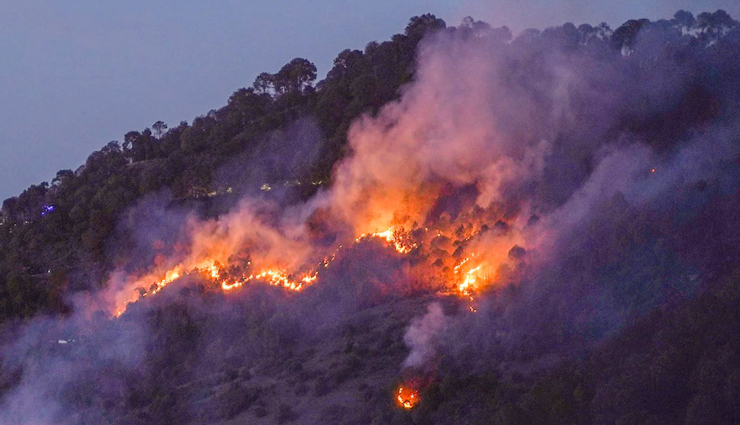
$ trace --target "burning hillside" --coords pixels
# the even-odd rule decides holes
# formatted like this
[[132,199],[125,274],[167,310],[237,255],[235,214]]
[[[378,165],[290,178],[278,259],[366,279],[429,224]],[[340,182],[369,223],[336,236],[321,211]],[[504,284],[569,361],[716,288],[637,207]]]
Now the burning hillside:
[[[299,291],[312,284],[320,278],[321,270],[330,267],[337,255],[342,255],[342,247],[374,239],[382,241],[414,262],[414,272],[418,279],[423,282],[427,292],[441,291],[456,292],[472,300],[472,294],[495,282],[495,271],[503,267],[507,270],[511,269],[507,261],[518,267],[525,250],[511,243],[515,242],[506,223],[498,219],[490,225],[470,222],[434,227],[416,227],[407,232],[402,228],[395,232],[393,227],[383,232],[365,233],[329,249],[321,246],[312,258],[319,258],[321,253],[328,253],[321,261],[314,260],[313,266],[306,260],[293,270],[282,267],[277,262],[270,268],[269,261],[252,260],[260,257],[253,247],[242,246],[235,252],[216,257],[207,250],[203,256],[194,261],[188,259],[163,272],[160,280],[148,282],[158,276],[156,272],[149,272],[142,277],[124,278],[134,289],[132,298],[123,298],[118,294],[114,298],[120,300],[115,309],[116,315],[120,316],[130,302],[156,294],[174,281],[182,277],[195,274],[212,281],[212,285],[226,291],[231,291],[248,284],[258,282],[285,288],[292,291]],[[498,245],[492,244],[487,250],[481,247],[482,238],[495,239]],[[485,256],[469,251],[468,246],[475,246],[483,250]],[[219,245],[213,252],[218,252],[225,249]],[[215,258],[221,258],[224,265]],[[127,289],[122,289],[123,296]]]
[[[599,387],[594,380],[612,369],[591,367],[589,357],[626,328],[720,286],[740,260],[737,207],[740,203],[737,66],[730,52],[740,51],[737,23],[717,12],[714,32],[679,18],[661,23],[631,21],[612,33],[607,27],[565,25],[512,38],[509,30],[470,20],[448,29],[427,14],[407,27],[406,41],[423,21],[431,28],[417,49],[414,78],[396,98],[357,118],[346,132],[346,153],[331,166],[331,184],[300,198],[260,179],[285,174],[293,191],[321,158],[288,152],[318,152],[336,142],[321,139],[318,125],[301,124],[260,144],[245,180],[265,190],[242,193],[241,199],[215,214],[171,208],[167,193],[142,200],[119,223],[116,234],[128,249],[118,251],[102,290],[77,299],[78,312],[48,328],[40,321],[10,342],[3,359],[5,423],[150,423],[154,418],[164,423],[477,423],[494,419],[498,423],[595,423],[616,423],[623,415],[609,386]],[[380,56],[386,47],[370,44],[365,52],[343,52],[323,84],[304,92],[304,82],[279,86],[279,74],[261,75],[253,89],[230,99],[231,108],[254,95],[257,102],[290,102],[302,96],[327,96],[333,81],[353,73],[352,64]],[[698,349],[687,356],[667,355],[640,369],[655,374],[638,388],[670,388],[661,371],[681,369],[674,363],[703,356]],[[47,348],[59,330],[84,335],[77,346]],[[667,403],[640,407],[641,420],[668,414],[658,409]],[[56,402],[41,413],[32,408],[48,396]],[[711,361],[728,367],[732,354]],[[687,406],[689,390],[676,396]],[[621,359],[609,367],[630,369]],[[362,93],[359,76],[351,91]],[[220,175],[234,180],[232,169]],[[226,112],[220,119],[238,121]]]

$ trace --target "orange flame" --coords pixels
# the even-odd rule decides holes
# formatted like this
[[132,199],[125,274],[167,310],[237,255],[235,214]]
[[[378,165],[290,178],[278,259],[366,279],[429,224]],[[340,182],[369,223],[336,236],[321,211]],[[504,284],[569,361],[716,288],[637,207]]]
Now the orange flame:
[[[189,271],[185,272],[182,271],[182,266],[178,265],[171,269],[165,272],[165,277],[151,285],[149,290],[140,289],[140,297],[144,297],[155,294],[159,292],[172,282],[181,277],[193,274],[199,273],[216,282],[225,291],[229,291],[240,287],[247,283],[255,281],[261,281],[273,286],[279,286],[292,291],[299,291],[311,284],[318,278],[318,273],[314,271],[305,274],[296,280],[291,277],[286,270],[276,269],[267,269],[257,273],[240,277],[222,278],[222,271],[216,261],[208,261],[203,265],[196,267]],[[128,304],[137,300],[136,298],[128,301],[124,301],[121,306],[116,309],[115,316],[120,317],[125,311]]]
[[377,237],[385,240],[394,247],[396,251],[402,254],[406,254],[410,252],[410,251],[417,246],[410,244],[401,236],[394,232],[394,227],[391,227],[383,232],[367,233],[362,234],[355,239],[355,242],[359,242],[366,238],[373,237]]
[[[197,273],[212,280],[224,291],[232,291],[252,282],[260,282],[294,291],[300,291],[318,280],[318,271],[322,268],[328,267],[335,258],[342,245],[339,245],[336,250],[307,272],[291,273],[287,268],[264,268],[256,272],[237,276],[225,274],[218,261],[210,259],[200,262],[188,270],[183,264],[179,264],[166,271],[161,279],[148,286],[144,284],[136,284],[139,294],[115,308],[115,315],[119,316],[125,312],[127,305],[143,297],[154,295],[178,278]],[[458,295],[469,298],[472,304],[474,293],[480,290],[481,286],[490,282],[488,275],[483,271],[490,269],[482,255],[471,253],[453,267],[448,287],[453,288]],[[368,238],[379,238],[385,241],[400,254],[407,254],[413,249],[418,248],[417,244],[409,239],[408,235],[391,227],[385,231],[362,234],[354,239],[356,243]],[[431,231],[438,237],[446,233],[438,229],[423,228],[427,232]],[[473,237],[469,234],[463,234],[466,242]],[[143,282],[153,277],[149,275],[138,280]],[[475,313],[475,308],[471,305],[469,309]],[[251,262],[246,263],[251,266]]]
[[[301,233],[286,233],[252,220],[250,229],[257,229],[255,236],[244,228],[245,224],[237,220],[239,215],[225,217],[226,224],[209,222],[203,225],[194,225],[198,230],[187,256],[164,272],[153,272],[137,278],[126,277],[124,283],[130,292],[120,291],[116,296],[128,300],[117,299],[114,310],[116,317],[124,313],[128,304],[157,293],[179,278],[197,273],[212,281],[225,292],[233,291],[247,284],[259,282],[293,291],[300,291],[316,282],[320,270],[331,264],[344,245],[340,244],[323,252],[324,259],[309,268],[304,266],[320,253],[310,245],[310,240],[295,236]],[[515,243],[519,243],[518,236],[480,236],[488,219],[483,217],[462,216],[451,222],[448,217],[433,227],[416,228],[414,237],[402,227],[391,226],[385,230],[361,234],[353,239],[355,243],[371,238],[379,238],[404,256],[417,249],[421,258],[431,255],[429,265],[436,259],[440,266],[440,274],[431,276],[435,281],[434,285],[441,284],[458,295],[471,300],[470,311],[476,311],[472,304],[474,295],[492,282],[489,271],[505,263],[507,250]],[[454,262],[455,257],[471,248],[477,250],[459,261]],[[219,238],[214,235],[226,230],[243,234]],[[407,217],[396,222],[409,221]]]
[[300,291],[306,286],[312,284],[318,277],[316,272],[309,273],[297,280],[292,279],[290,275],[284,270],[265,270],[259,273],[249,275],[241,280],[231,281],[223,280],[220,287],[225,291],[229,291],[242,286],[246,283],[253,281],[264,281],[273,286],[279,286],[294,291]]
[[405,409],[409,410],[415,407],[421,400],[417,390],[406,386],[399,386],[396,396],[396,400],[399,406]]

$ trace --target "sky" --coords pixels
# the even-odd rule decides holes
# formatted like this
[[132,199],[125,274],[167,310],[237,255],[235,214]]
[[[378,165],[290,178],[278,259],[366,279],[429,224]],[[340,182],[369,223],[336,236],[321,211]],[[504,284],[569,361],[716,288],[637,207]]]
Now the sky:
[[173,126],[225,105],[229,96],[240,87],[249,87],[260,72],[274,72],[295,57],[303,57],[315,63],[321,80],[339,52],[347,48],[362,49],[370,41],[383,41],[403,31],[410,17],[430,12],[454,26],[468,15],[496,26],[508,25],[515,33],[527,28],[543,28],[568,22],[597,24],[605,21],[614,29],[629,18],[668,19],[680,8],[695,13],[723,8],[735,18],[740,18],[740,0],[625,0],[617,2],[610,0],[377,0],[373,1],[317,0],[309,2],[294,0],[220,0],[216,1],[172,0],[115,2],[95,0],[0,0],[0,201],[19,194],[30,185],[52,180],[59,169],[77,169],[91,153],[113,140],[122,140],[125,132],[147,128],[159,119]]

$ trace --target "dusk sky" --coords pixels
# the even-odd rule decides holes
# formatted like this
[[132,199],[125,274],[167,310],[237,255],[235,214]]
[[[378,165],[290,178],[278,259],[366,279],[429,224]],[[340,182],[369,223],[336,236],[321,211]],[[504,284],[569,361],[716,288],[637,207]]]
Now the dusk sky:
[[77,169],[91,152],[133,130],[141,130],[159,120],[173,126],[224,105],[232,92],[251,84],[260,72],[275,72],[294,57],[303,57],[315,63],[322,79],[338,53],[347,48],[361,49],[372,40],[383,41],[402,31],[411,16],[432,12],[452,26],[468,15],[496,26],[507,25],[516,32],[529,27],[542,28],[567,22],[596,24],[605,21],[614,29],[629,18],[669,18],[680,8],[695,13],[723,9],[736,19],[740,17],[739,0],[627,0],[619,2],[602,0],[541,1],[537,0],[422,0],[357,2],[342,0],[317,0],[310,2],[291,0],[264,1],[222,0],[215,2],[181,0],[106,2],[87,0],[61,1],[43,0],[0,0],[0,56],[4,62],[0,70],[0,200],[20,194],[29,185],[51,180],[59,169]]

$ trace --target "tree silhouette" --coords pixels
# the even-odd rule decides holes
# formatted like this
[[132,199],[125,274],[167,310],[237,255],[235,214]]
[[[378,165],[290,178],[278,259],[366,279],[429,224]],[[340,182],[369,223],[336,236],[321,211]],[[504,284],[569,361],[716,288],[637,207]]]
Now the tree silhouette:
[[154,131],[154,134],[157,139],[160,139],[169,126],[162,121],[158,121],[154,123],[152,127]]
[[307,60],[302,58],[295,58],[281,68],[279,72],[273,76],[273,82],[275,90],[279,93],[298,92],[302,92],[313,83],[316,78],[316,68],[314,64]]

